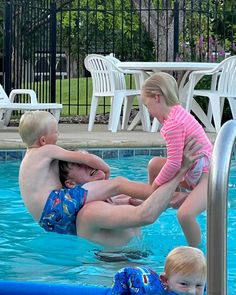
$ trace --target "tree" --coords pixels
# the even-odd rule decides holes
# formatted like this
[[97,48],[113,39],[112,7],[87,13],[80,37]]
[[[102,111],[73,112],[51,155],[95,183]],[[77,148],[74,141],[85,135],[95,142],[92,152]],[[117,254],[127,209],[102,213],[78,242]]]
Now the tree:
[[194,0],[190,1],[176,0],[164,0],[160,1],[154,0],[132,0],[148,33],[155,45],[156,59],[160,61],[168,60],[170,61],[174,59],[174,47],[173,49],[174,39],[174,4],[179,4],[176,7],[179,15],[178,20],[178,27],[179,35],[175,37],[178,38],[179,48],[179,55],[181,60],[200,60],[209,59],[210,55],[213,51],[217,51],[223,48],[236,52],[236,37],[234,32],[236,32],[236,5],[234,0],[222,0],[202,1]]
[[236,4],[234,0],[226,0],[222,1],[212,1],[214,6],[213,15],[213,21],[212,23],[216,38],[217,38],[221,46],[225,51],[229,51],[234,54],[236,53],[236,33],[235,35],[236,29]]
[[[63,44],[63,48],[68,56],[70,53],[70,69],[72,69],[71,76],[76,76],[78,66],[82,67],[83,60],[86,54],[91,52],[106,54],[111,52],[115,52],[118,58],[149,60],[153,58],[153,51],[154,45],[149,37],[146,33],[144,26],[140,23],[138,15],[135,12],[131,1],[125,0],[101,1],[87,0],[81,0],[78,5],[78,1],[72,1],[62,8],[57,17],[58,23],[62,25],[62,39],[58,42]],[[142,40],[142,46],[140,46],[140,40]]]
[[140,15],[141,19],[155,46],[155,55],[157,60],[162,61],[169,60],[173,60],[173,54],[174,50],[173,46],[174,42],[173,43],[174,33],[174,18],[171,1],[166,0],[162,1],[162,5],[155,7],[154,1],[145,0],[139,1],[141,0],[132,0],[136,8]]

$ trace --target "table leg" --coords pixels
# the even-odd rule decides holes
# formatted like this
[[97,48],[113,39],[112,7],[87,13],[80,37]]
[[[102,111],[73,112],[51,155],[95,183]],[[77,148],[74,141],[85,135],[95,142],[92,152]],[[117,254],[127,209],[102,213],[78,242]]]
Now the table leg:
[[150,132],[151,127],[150,116],[147,109],[144,105],[143,105],[139,107],[139,110],[135,117],[132,121],[128,128],[128,132],[136,128],[135,127],[140,123],[141,120],[142,126],[143,131],[148,132]]
[[127,130],[130,131],[134,129],[139,123],[141,119],[141,117],[140,112],[138,112],[135,117],[132,121]]
[[215,132],[215,129],[211,123],[209,119],[198,103],[197,103],[195,99],[193,99],[192,102],[192,108],[191,108],[192,110],[195,114],[205,126],[207,131],[211,132]]
[[158,118],[154,118],[152,124],[151,128],[151,132],[157,132],[159,128],[160,124],[158,120],[156,119]]
[[197,102],[192,96],[193,96],[193,90],[196,85],[201,78],[200,76],[195,80],[189,81],[188,79],[190,72],[191,71],[186,71],[183,76],[180,82],[179,86],[179,90],[180,100],[182,101],[183,105],[189,113],[192,109],[192,111],[199,119],[204,125],[205,126],[207,131],[211,132],[215,132],[215,129],[211,123],[209,117],[203,110]]
[[[133,120],[128,128],[129,131],[133,130],[139,123],[141,121],[143,131],[150,132],[151,128],[150,116],[148,111],[146,107],[143,104],[140,96],[139,95],[138,100],[139,110],[137,114]],[[144,71],[140,71],[140,74],[135,75],[135,79],[136,87],[137,89],[141,89],[143,83],[147,77],[147,75]]]

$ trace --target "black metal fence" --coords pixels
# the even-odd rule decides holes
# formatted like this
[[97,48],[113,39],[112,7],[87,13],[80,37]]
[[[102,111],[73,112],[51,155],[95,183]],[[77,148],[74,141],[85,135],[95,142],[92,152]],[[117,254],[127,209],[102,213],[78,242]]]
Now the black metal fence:
[[[50,1],[46,0],[7,0],[0,5],[0,46],[0,80],[8,94],[12,88],[32,88],[36,90],[40,102],[58,102],[63,103],[63,115],[82,115],[89,114],[92,84],[83,64],[84,57],[89,53],[108,54],[112,52],[119,60],[136,61],[173,61],[177,60],[190,61],[214,61],[219,60],[230,54],[236,54],[236,4],[234,0],[217,1],[213,0],[152,0],[69,0]],[[104,100],[100,111],[105,112],[108,101]]]

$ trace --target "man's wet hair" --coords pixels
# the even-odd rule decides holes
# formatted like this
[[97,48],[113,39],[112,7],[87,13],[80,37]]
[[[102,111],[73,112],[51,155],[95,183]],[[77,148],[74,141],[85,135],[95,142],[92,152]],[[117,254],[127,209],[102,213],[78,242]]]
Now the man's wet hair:
[[69,164],[70,164],[69,162],[60,160],[58,164],[59,166],[59,178],[62,185],[63,186],[65,186],[65,183],[68,178],[69,171],[70,169]]

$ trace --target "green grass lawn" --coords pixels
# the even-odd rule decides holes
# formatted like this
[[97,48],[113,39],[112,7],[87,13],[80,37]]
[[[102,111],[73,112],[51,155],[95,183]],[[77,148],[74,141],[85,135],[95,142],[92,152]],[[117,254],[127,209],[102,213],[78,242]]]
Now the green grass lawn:
[[[92,92],[92,79],[90,78],[81,77],[81,78],[68,79],[60,80],[56,80],[56,103],[63,103],[62,116],[88,115],[90,111],[91,100]],[[39,101],[44,102],[49,101],[49,95],[50,91],[49,82],[45,81],[46,82],[36,82],[30,85],[25,85],[25,88],[30,88],[35,90]],[[99,106],[97,112],[99,114],[105,113],[110,111],[110,97],[103,98],[105,99],[100,99]],[[127,85],[130,85],[130,77],[127,77]],[[137,103],[135,100],[135,106]]]

